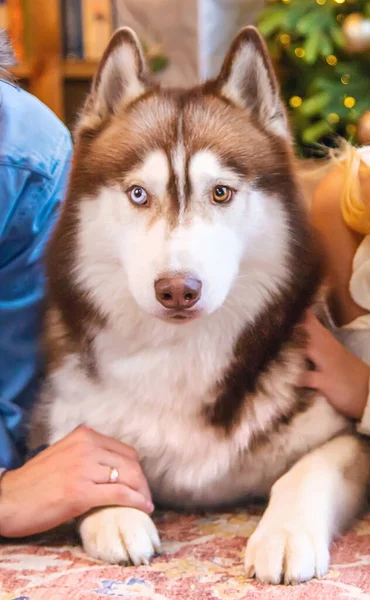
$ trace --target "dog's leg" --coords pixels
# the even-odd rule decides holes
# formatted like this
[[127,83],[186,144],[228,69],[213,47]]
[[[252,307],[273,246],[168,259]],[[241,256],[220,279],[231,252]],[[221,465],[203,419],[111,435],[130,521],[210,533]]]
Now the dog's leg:
[[291,470],[277,481],[273,487],[269,504],[256,530],[251,537],[247,546],[245,558],[245,566],[248,577],[256,576],[261,582],[277,584],[283,581],[287,584],[292,584],[323,576],[327,571],[329,563],[329,551],[330,543],[334,536],[344,529],[358,513],[365,500],[370,467],[370,454],[365,442],[351,435],[346,435],[334,439],[307,455],[294,465]]
[[109,507],[92,511],[79,520],[79,530],[85,551],[91,556],[109,563],[132,563],[136,566],[143,564],[149,564],[149,560],[155,553],[160,551],[160,540],[155,525],[148,515],[136,509],[119,507]]

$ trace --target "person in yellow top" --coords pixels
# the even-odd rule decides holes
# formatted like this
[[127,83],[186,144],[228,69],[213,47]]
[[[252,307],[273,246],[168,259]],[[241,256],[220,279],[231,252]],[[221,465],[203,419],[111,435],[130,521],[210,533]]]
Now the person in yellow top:
[[325,329],[311,313],[307,316],[306,326],[309,336],[307,354],[316,367],[315,371],[307,371],[302,380],[302,384],[319,390],[333,406],[346,415],[359,421],[358,431],[370,435],[370,395],[369,390],[370,366],[370,147],[356,148],[348,144],[333,162],[332,166],[316,188],[312,204],[312,217],[314,224],[321,234],[324,244],[329,287],[329,304],[335,327],[332,333]]

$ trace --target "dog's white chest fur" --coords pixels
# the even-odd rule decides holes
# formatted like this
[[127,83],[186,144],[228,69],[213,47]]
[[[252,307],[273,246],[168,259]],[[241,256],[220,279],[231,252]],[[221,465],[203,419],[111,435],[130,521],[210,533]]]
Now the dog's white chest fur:
[[[96,337],[95,354],[98,359],[98,374],[96,379],[86,376],[76,357],[70,356],[61,368],[54,372],[50,383],[54,387],[53,402],[49,405],[47,418],[52,435],[48,442],[54,442],[82,423],[100,432],[120,439],[137,450],[155,497],[168,503],[183,505],[213,505],[236,501],[248,494],[265,494],[276,479],[294,460],[344,427],[345,422],[332,411],[327,404],[318,399],[313,407],[295,418],[295,424],[284,433],[265,441],[262,449],[250,451],[251,441],[262,432],[268,432],[276,416],[276,407],[289,402],[287,382],[297,370],[300,359],[296,354],[288,369],[286,364],[266,378],[266,399],[262,394],[252,397],[254,419],[250,421],[247,414],[232,434],[228,435],[207,423],[204,414],[205,405],[215,402],[217,381],[221,379],[232,350],[233,334],[225,332],[222,342],[214,334],[217,329],[215,320],[210,338],[206,330],[203,336],[192,337],[190,327],[188,336],[178,337],[171,335],[154,346],[146,345],[145,336],[137,339],[125,347],[116,335],[104,331]],[[276,404],[271,401],[271,393],[276,394]]]

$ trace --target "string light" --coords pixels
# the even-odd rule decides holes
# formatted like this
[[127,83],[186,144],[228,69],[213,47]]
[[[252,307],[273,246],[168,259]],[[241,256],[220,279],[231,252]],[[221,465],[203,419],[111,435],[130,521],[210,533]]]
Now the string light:
[[355,134],[357,129],[355,125],[353,124],[349,124],[346,126],[346,130],[349,135],[353,135]]
[[334,66],[336,65],[338,61],[336,56],[332,54],[331,54],[326,57],[326,61],[330,66]]
[[281,0],[284,2],[282,3],[288,4],[293,0]]
[[290,35],[285,33],[282,33],[279,38],[281,43],[284,45],[288,45],[290,43],[291,39]]
[[348,85],[350,76],[349,74],[344,74],[341,78],[341,80],[342,84],[347,85]]
[[344,4],[346,0],[333,0],[338,4]]
[[328,116],[328,120],[331,124],[335,124],[339,122],[340,118],[338,114],[336,113],[330,113]]
[[302,98],[298,96],[294,96],[290,98],[289,103],[291,107],[296,108],[297,108],[302,105]]
[[355,98],[351,96],[347,96],[344,100],[344,104],[346,108],[352,108],[355,106],[356,102]]
[[325,4],[327,0],[316,0],[317,4],[322,5],[324,5]]
[[295,53],[297,57],[302,58],[305,56],[305,50],[303,48],[299,47],[298,46],[295,50]]

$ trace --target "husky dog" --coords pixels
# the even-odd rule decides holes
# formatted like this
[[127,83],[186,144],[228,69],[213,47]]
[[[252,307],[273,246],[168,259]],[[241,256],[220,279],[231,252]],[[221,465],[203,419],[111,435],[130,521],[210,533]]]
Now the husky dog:
[[[364,503],[370,462],[364,442],[353,433],[353,425],[315,393],[297,387],[305,364],[305,340],[300,324],[305,311],[315,299],[320,281],[319,257],[295,174],[291,138],[276,79],[263,41],[254,28],[245,27],[234,41],[218,78],[190,90],[164,90],[148,81],[142,50],[135,34],[127,27],[116,31],[103,57],[77,128],[75,153],[68,194],[47,253],[49,300],[46,328],[49,373],[34,415],[31,445],[54,443],[82,423],[102,433],[119,439],[136,448],[156,503],[190,509],[220,507],[271,493],[269,505],[246,548],[245,573],[267,583],[297,583],[323,574],[328,570],[330,542],[356,515]],[[160,545],[151,517],[131,508],[107,507],[88,514],[78,523],[83,545],[91,556],[110,562],[147,563]]]

